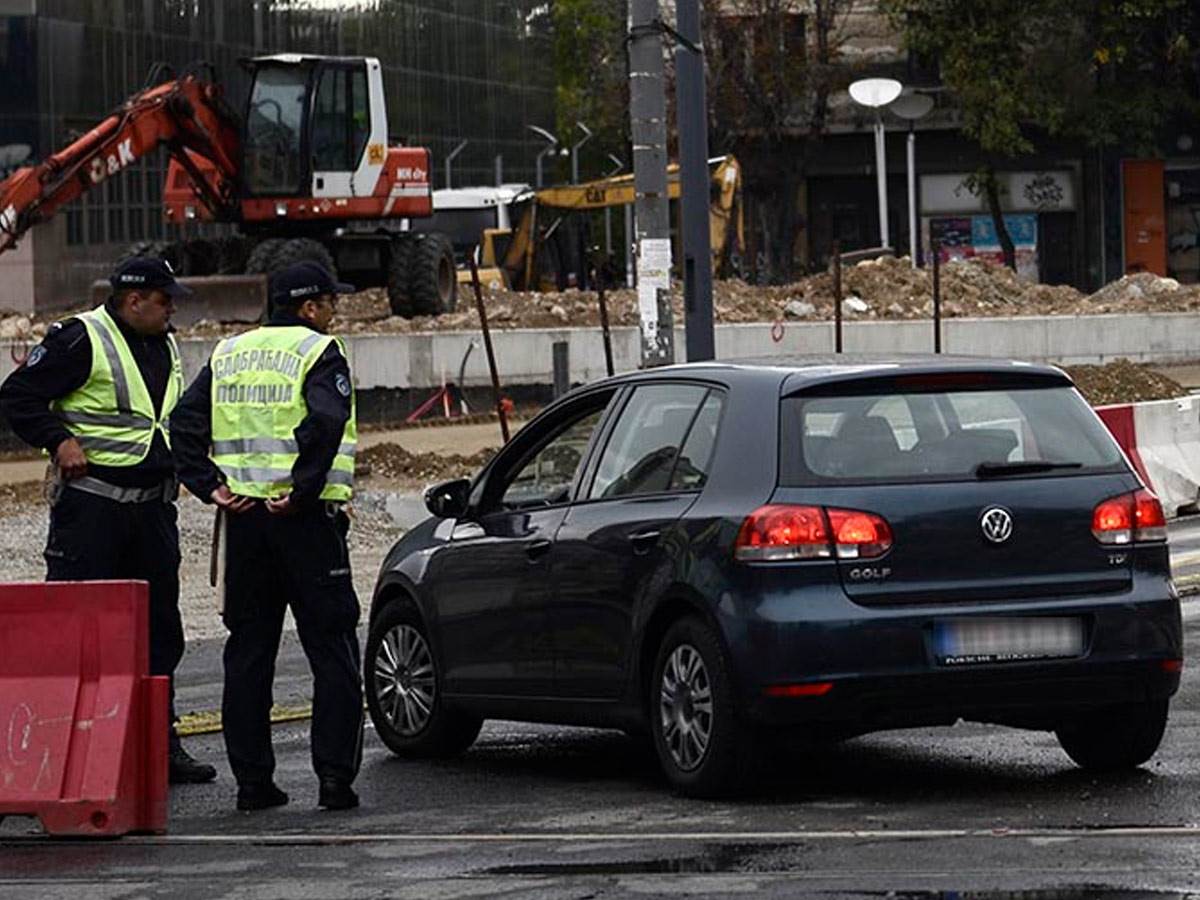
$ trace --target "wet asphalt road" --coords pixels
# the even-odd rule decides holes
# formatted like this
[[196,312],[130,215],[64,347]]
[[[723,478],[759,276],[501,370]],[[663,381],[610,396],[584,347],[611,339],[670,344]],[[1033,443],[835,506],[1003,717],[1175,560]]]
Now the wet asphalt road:
[[[490,722],[472,751],[451,763],[400,762],[391,757],[370,730],[359,788],[364,807],[348,814],[317,811],[305,722],[275,727],[279,781],[293,798],[285,808],[258,814],[237,813],[219,734],[190,739],[192,752],[219,765],[221,778],[213,785],[179,787],[172,792],[170,836],[70,843],[32,835],[28,820],[10,819],[0,827],[0,898],[353,898],[705,896],[943,896],[966,891],[976,896],[1075,897],[1177,897],[1200,892],[1200,673],[1193,664],[1186,671],[1162,748],[1146,767],[1129,775],[1101,779],[1076,771],[1049,734],[974,725],[873,735],[805,754],[781,752],[764,762],[757,786],[736,802],[700,802],[673,797],[660,782],[651,752],[623,734]],[[219,681],[216,643],[191,647],[182,696],[209,703]],[[305,696],[307,675],[293,645],[282,658],[280,702]],[[1184,603],[1188,647],[1200,640],[1199,596]]]

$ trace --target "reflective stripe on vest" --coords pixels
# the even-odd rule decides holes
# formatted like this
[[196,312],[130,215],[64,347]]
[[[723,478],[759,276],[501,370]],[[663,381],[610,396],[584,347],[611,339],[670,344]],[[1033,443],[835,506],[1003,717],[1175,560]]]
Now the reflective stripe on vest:
[[100,465],[117,467],[132,466],[142,462],[148,454],[156,431],[161,431],[169,448],[169,417],[182,393],[183,379],[178,348],[172,335],[166,336],[172,367],[160,409],[157,413],[141,372],[118,325],[103,306],[77,316],[85,326],[91,348],[91,366],[87,380],[80,388],[52,403],[52,408],[81,446],[88,461]]
[[[341,341],[303,326],[268,326],[223,341],[216,346],[211,359],[212,458],[225,475],[230,490],[244,496],[274,498],[286,495],[292,488],[292,472],[300,453],[294,433],[308,412],[303,393],[304,379],[332,342],[346,352]],[[351,413],[320,497],[332,501],[346,501],[352,496],[356,434],[355,401],[351,391]]]

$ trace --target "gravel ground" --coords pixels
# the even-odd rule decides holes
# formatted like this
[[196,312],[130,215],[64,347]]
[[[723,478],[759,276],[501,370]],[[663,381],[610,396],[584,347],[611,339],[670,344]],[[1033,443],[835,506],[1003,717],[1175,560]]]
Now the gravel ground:
[[[213,510],[189,495],[183,495],[179,503],[179,520],[182,557],[181,572],[181,607],[186,635],[189,640],[224,636],[225,630],[216,611],[214,589],[209,586],[209,562],[213,517]],[[45,545],[48,516],[44,501],[38,499],[16,505],[0,507],[0,554],[6,561],[0,573],[0,581],[42,581],[46,571],[42,554]],[[372,503],[368,494],[356,507],[350,535],[351,561],[356,589],[365,616],[377,574],[384,555],[401,533],[384,511],[381,503]],[[33,486],[19,486],[26,497],[36,493]],[[295,628],[289,617],[288,628]]]

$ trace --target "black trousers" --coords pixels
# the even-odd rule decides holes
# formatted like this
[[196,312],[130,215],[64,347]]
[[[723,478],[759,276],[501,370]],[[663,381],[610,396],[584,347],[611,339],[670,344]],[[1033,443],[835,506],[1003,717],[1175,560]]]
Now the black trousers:
[[51,508],[47,546],[44,553],[47,563],[47,581],[137,579],[149,582],[150,674],[172,676],[171,707],[171,745],[179,745],[173,724],[175,719],[173,674],[184,652],[184,636],[179,607],[179,575],[180,555],[176,505],[159,501],[126,504],[66,487]]
[[224,620],[229,633],[224,652],[225,680],[223,702],[224,736],[232,770],[240,786],[270,782],[275,768],[269,718],[273,700],[273,680],[286,607],[291,607],[301,643],[313,673],[314,691],[311,743],[313,768],[319,777],[352,781],[357,774],[362,754],[363,706],[359,649],[356,631],[360,608],[352,584],[346,538],[349,522],[344,512],[325,505],[286,516],[272,515],[259,503],[248,512],[227,516]]

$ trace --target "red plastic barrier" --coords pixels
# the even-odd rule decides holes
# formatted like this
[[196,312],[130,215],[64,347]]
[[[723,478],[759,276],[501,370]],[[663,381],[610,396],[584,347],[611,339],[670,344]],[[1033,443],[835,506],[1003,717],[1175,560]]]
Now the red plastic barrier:
[[1095,410],[1124,451],[1145,485],[1150,488],[1152,483],[1139,453],[1138,448],[1133,405],[1118,405],[1097,407]]
[[36,815],[50,835],[114,836],[132,832],[165,833],[167,814],[167,747],[169,679],[149,676],[148,589],[144,582],[65,582],[40,584],[0,584],[0,814]]

